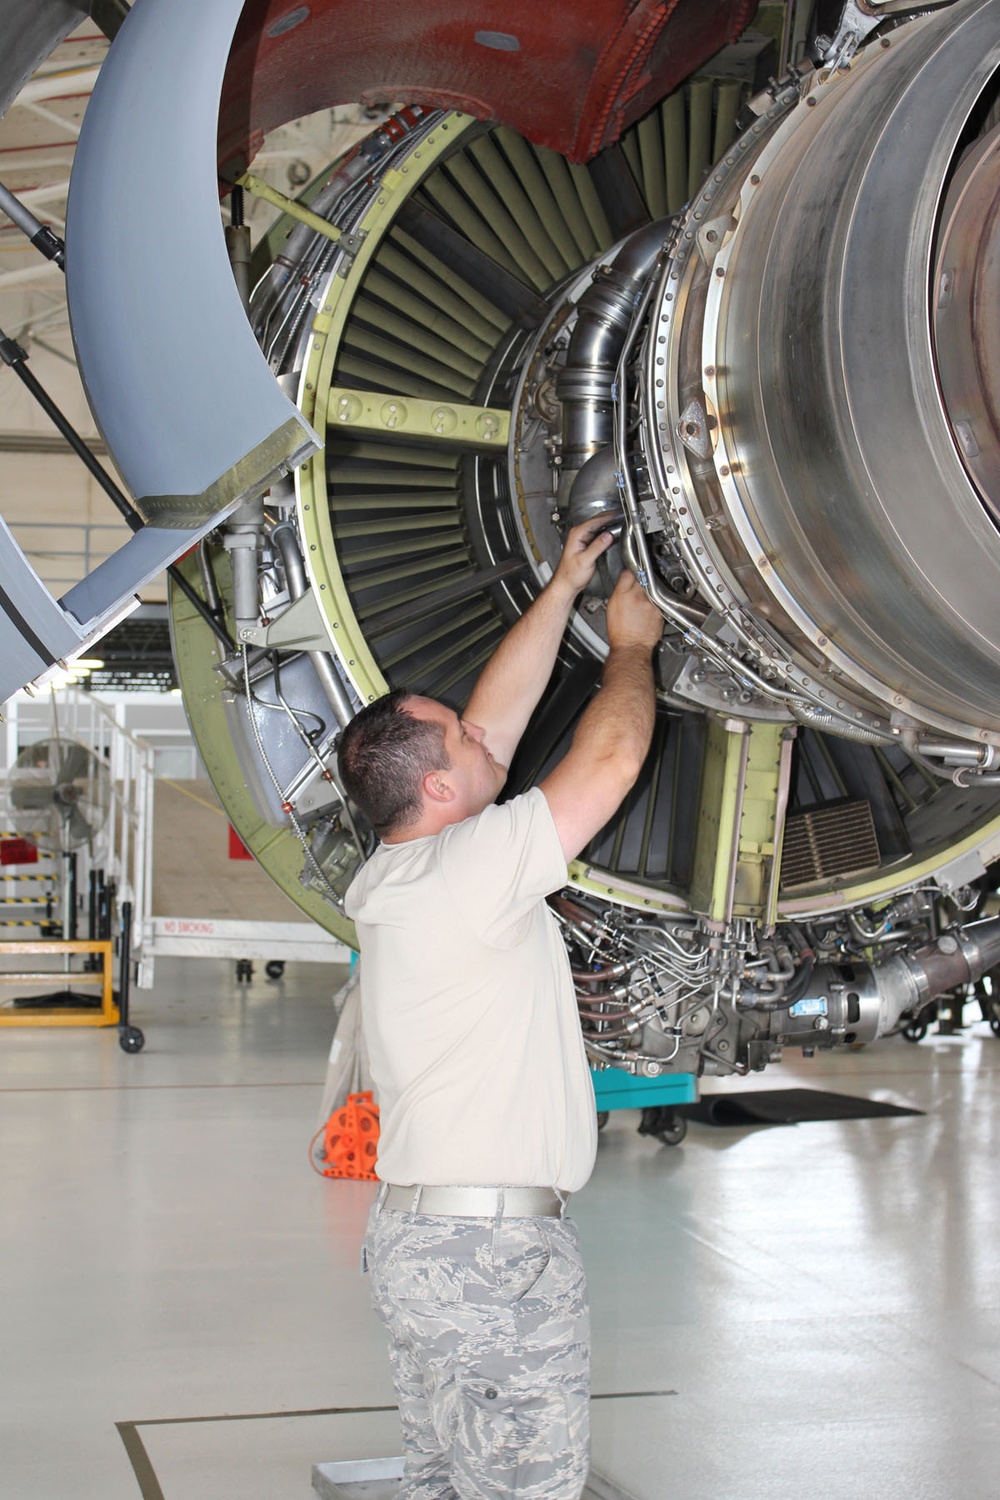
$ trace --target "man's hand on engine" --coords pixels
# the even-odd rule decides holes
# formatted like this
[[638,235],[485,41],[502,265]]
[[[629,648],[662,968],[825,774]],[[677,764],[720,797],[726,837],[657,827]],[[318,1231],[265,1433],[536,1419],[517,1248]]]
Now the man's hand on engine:
[[614,536],[606,529],[610,522],[620,518],[620,514],[612,512],[589,520],[571,529],[567,535],[561,559],[556,570],[555,581],[564,583],[573,590],[574,596],[590,583],[600,558],[613,544]]
[[624,569],[608,602],[606,619],[609,643],[612,650],[636,645],[650,651],[657,645],[662,635],[664,620],[658,609],[652,603],[632,572]]

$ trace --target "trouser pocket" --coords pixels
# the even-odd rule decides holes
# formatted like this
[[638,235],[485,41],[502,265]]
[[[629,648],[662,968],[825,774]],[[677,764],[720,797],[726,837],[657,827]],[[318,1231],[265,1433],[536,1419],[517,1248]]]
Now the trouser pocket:
[[587,1400],[585,1392],[576,1397],[561,1390],[530,1393],[509,1392],[477,1380],[464,1386],[459,1397],[452,1465],[452,1482],[460,1496],[486,1500],[525,1496],[544,1496],[546,1500],[577,1500],[586,1477],[586,1422],[581,1411],[573,1421],[574,1408]]

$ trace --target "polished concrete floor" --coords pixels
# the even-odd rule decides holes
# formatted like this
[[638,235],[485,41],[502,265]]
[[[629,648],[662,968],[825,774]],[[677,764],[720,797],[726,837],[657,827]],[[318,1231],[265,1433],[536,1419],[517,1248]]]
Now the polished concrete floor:
[[[134,1018],[148,1037],[142,1054],[124,1055],[113,1031],[3,1029],[0,1050],[0,1498],[10,1500],[309,1500],[313,1462],[390,1454],[398,1447],[391,1386],[357,1258],[371,1186],[320,1179],[306,1158],[322,1091],[339,972],[290,965],[283,980],[238,987],[230,963],[178,959],[158,964],[156,989],[135,994]],[[692,1128],[675,1150],[636,1135],[637,1114],[615,1114],[602,1136],[596,1176],[574,1203],[590,1268],[594,1321],[593,1463],[641,1500],[989,1500],[1000,1494],[1000,1042],[979,1022],[958,1039],[894,1040],[843,1056],[790,1061],[741,1087],[811,1086],[915,1105],[926,1114],[769,1128]]]

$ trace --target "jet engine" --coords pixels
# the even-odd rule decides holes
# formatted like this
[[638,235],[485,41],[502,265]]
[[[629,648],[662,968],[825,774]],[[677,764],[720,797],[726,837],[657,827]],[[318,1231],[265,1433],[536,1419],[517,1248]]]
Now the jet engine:
[[[361,705],[396,685],[461,706],[490,651],[549,578],[568,527],[608,514],[618,539],[574,615],[551,688],[518,750],[506,796],[532,785],[561,757],[601,674],[605,600],[621,567],[633,569],[664,617],[654,744],[634,793],[575,865],[552,909],[565,935],[592,1061],[641,1074],[761,1069],[788,1045],[808,1049],[863,1043],[914,1024],[938,995],[975,986],[994,1029],[1000,1028],[991,975],[1000,968],[1000,919],[990,915],[1000,843],[1000,469],[995,273],[1000,247],[1000,0],[964,0],[930,9],[854,0],[809,56],[743,103],[710,79],[673,89],[612,139],[550,143],[531,122],[495,123],[430,87],[392,112],[284,211],[251,256],[240,222],[241,193],[265,191],[233,129],[219,141],[232,254],[250,325],[272,374],[322,447],[286,477],[228,512],[179,566],[171,619],[182,688],[202,756],[238,833],[289,896],[325,927],[350,940],[341,897],[373,840],[338,784],[337,735]],[[224,124],[248,92],[232,66],[222,92]],[[512,52],[517,36],[484,31],[485,46]],[[704,173],[687,169],[714,130]],[[86,380],[87,330],[76,337]]]

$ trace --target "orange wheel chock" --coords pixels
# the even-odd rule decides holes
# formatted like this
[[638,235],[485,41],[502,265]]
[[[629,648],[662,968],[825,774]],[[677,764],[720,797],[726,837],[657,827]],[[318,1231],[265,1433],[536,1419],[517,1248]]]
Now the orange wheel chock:
[[332,1112],[325,1126],[322,1151],[318,1155],[318,1169],[326,1177],[376,1180],[375,1165],[379,1135],[379,1111],[370,1091],[349,1095],[345,1104]]

